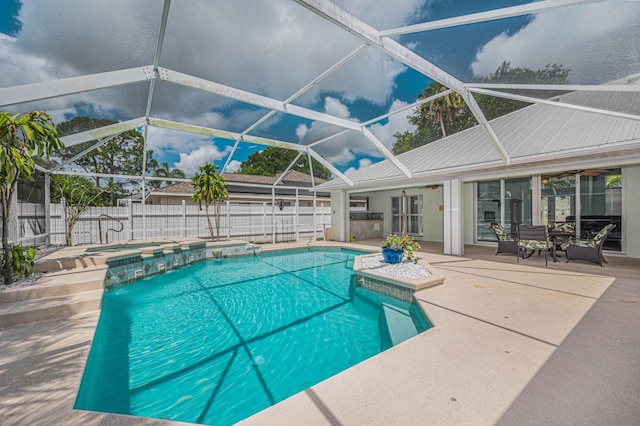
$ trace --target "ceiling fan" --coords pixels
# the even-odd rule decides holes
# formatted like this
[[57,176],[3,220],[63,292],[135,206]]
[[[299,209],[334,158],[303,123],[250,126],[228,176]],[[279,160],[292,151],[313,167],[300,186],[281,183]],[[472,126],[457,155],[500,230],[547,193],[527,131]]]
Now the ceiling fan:
[[581,176],[592,176],[590,177],[598,176],[604,173],[610,172],[612,170],[608,169],[587,169],[583,170],[578,170],[568,171],[561,174],[557,176],[551,176],[557,178],[561,178],[578,174]]

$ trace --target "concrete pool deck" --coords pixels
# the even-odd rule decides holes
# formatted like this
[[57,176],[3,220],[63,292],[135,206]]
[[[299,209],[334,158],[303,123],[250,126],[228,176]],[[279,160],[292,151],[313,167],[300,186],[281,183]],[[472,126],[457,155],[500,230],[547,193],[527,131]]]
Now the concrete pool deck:
[[[640,312],[639,260],[607,257],[610,262],[605,268],[580,262],[550,264],[549,269],[535,256],[517,265],[511,256],[493,256],[495,248],[468,246],[465,258],[436,254],[442,247],[423,245],[423,257],[446,277],[445,284],[416,293],[417,301],[436,327],[245,420],[244,425],[287,424],[441,424],[632,424],[640,415],[640,356]],[[159,420],[73,410],[74,400],[99,315],[97,311],[67,318],[0,328],[0,418],[9,425],[35,424],[176,424]]]

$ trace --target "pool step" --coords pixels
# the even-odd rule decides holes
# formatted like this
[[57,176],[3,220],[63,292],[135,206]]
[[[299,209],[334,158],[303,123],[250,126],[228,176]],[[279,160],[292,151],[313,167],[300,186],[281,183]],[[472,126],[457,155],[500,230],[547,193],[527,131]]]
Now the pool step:
[[63,271],[76,268],[88,268],[93,267],[106,266],[107,256],[100,256],[96,255],[92,256],[72,254],[68,256],[60,256],[57,252],[52,255],[45,257],[36,262],[35,269],[36,272],[46,272]]
[[85,268],[68,271],[61,271],[47,274],[32,285],[0,291],[0,329],[22,324],[50,319],[66,317],[84,312],[100,310],[103,291],[103,283],[106,272],[106,266]]
[[382,350],[385,350],[417,335],[419,331],[409,311],[383,302],[380,309],[379,324],[381,335],[381,342]]

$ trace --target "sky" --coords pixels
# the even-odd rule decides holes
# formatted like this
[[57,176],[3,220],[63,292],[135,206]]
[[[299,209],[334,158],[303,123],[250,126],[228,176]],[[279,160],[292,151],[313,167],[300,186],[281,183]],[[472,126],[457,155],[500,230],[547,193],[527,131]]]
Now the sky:
[[[229,0],[172,0],[160,63],[163,67],[280,100],[286,99],[362,44],[356,38],[291,1]],[[640,2],[614,1],[556,10],[534,15],[395,37],[396,40],[464,82],[494,72],[503,61],[509,61],[513,67],[543,68],[556,62],[571,70],[569,78],[572,83],[597,84],[640,72]],[[72,1],[54,2],[0,0],[3,12],[0,21],[0,88],[149,65],[153,62],[163,2],[159,0]],[[291,103],[356,122],[363,122],[411,104],[431,80],[371,47]],[[156,84],[151,116],[240,133],[266,114],[267,110],[161,81]],[[511,0],[397,0],[393,1],[339,0],[334,3],[380,30],[525,3]],[[140,83],[21,105],[0,107],[12,111],[45,109],[60,123],[80,114],[123,121],[144,116],[149,83]],[[232,141],[149,127],[148,145],[158,160],[192,175],[207,160],[222,166],[231,152]],[[313,147],[343,173],[359,169],[384,159],[372,144],[355,131]],[[306,145],[341,131],[339,127],[277,113],[249,134]],[[410,109],[373,124],[368,129],[390,150],[397,132],[414,131],[408,121]],[[234,171],[251,154],[264,146],[241,142],[226,171]]]

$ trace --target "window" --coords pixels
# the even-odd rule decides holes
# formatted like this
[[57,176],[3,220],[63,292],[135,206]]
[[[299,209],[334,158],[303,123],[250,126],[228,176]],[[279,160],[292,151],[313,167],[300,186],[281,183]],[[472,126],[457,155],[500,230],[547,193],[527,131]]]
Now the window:
[[575,222],[576,208],[575,196],[576,194],[576,179],[574,174],[564,173],[557,176],[542,176],[542,196],[541,200],[542,216],[542,224],[550,225],[557,222],[567,222],[565,221]]
[[[406,233],[413,236],[423,236],[423,222],[422,195],[412,195],[408,196],[403,193],[403,197],[391,197],[391,233],[400,234]],[[403,202],[406,207],[403,208]]]
[[408,215],[407,222],[408,226],[407,233],[413,236],[422,236],[423,232],[422,202],[422,195],[413,195],[408,197]]
[[477,182],[478,193],[477,198],[477,239],[480,241],[496,241],[495,235],[489,225],[494,222],[501,223],[501,199],[500,180],[494,180],[496,181]]
[[532,201],[531,178],[527,178],[505,179],[504,212],[505,218],[504,222],[505,230],[511,233],[516,233],[518,224],[532,224]]
[[391,197],[391,233],[400,234],[402,233],[401,226],[401,197]]
[[621,219],[622,205],[622,178],[620,169],[593,169],[581,171],[580,176],[580,235],[584,238],[591,238],[601,229],[609,223],[614,223],[616,226],[605,242],[603,248],[618,251],[622,249],[621,245],[622,225]]

